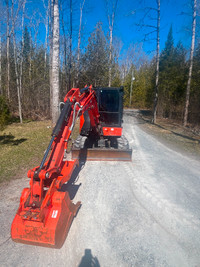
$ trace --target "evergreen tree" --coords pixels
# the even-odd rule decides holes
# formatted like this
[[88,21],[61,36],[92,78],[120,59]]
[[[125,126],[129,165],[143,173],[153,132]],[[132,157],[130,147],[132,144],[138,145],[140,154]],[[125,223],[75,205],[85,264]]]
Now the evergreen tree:
[[172,109],[171,106],[171,102],[175,88],[174,83],[175,75],[174,77],[175,60],[174,56],[175,54],[174,41],[173,39],[172,26],[171,26],[169,31],[165,45],[165,47],[161,54],[160,59],[160,79],[159,84],[160,82],[159,89],[159,97],[158,110],[158,114],[163,116],[166,117],[171,117],[171,113]]
[[86,51],[82,59],[82,73],[81,77],[82,85],[86,83],[92,84],[95,86],[105,86],[107,85],[108,77],[108,68],[109,58],[108,47],[104,33],[102,29],[102,23],[98,22],[93,33],[90,36],[88,40],[88,44],[86,48]]
[[30,34],[29,34],[27,26],[25,26],[24,31],[24,38],[23,36],[24,40],[23,55],[23,62],[27,63],[29,62],[29,58],[31,49],[30,38]]

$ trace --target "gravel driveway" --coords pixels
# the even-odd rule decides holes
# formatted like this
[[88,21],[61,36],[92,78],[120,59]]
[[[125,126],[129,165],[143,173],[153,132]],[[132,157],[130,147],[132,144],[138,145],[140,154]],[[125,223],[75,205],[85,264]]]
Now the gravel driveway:
[[140,122],[133,116],[124,115],[124,133],[133,149],[132,162],[86,162],[70,191],[75,195],[73,201],[81,201],[82,205],[72,225],[66,241],[60,250],[13,243],[10,237],[10,227],[19,203],[20,194],[23,188],[28,185],[29,180],[25,177],[19,180],[14,180],[7,185],[0,186],[0,222],[1,226],[0,237],[0,266],[65,266],[70,267],[97,266],[182,266],[200,266],[200,163],[168,148],[153,137],[140,129]]

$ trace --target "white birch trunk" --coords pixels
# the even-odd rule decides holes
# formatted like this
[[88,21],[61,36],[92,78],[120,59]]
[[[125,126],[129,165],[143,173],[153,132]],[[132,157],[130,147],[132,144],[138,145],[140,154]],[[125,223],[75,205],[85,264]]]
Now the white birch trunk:
[[112,15],[109,14],[108,1],[109,0],[106,0],[107,9],[107,13],[109,25],[109,33],[110,37],[109,44],[109,74],[108,72],[109,76],[108,85],[110,88],[112,81],[112,52],[113,36],[113,31],[115,15],[117,7],[118,1],[118,0],[115,1],[115,3],[113,3],[112,11]]
[[24,16],[25,10],[26,0],[24,0],[23,5],[22,20],[22,46],[21,55],[20,68],[19,79],[20,93],[20,97],[22,97],[22,83],[23,67],[23,59],[24,43]]
[[112,73],[112,39],[113,27],[111,27],[110,30],[110,37],[109,52],[109,81],[108,86],[111,87],[112,75],[111,71]]
[[10,21],[9,17],[10,19],[9,12],[9,2],[8,0],[6,1],[7,11],[7,27],[6,31],[7,41],[6,47],[7,51],[6,53],[7,61],[7,95],[9,101],[10,99],[10,32],[9,34],[10,28]]
[[54,4],[53,15],[54,19],[53,28],[53,46],[52,65],[52,120],[53,124],[55,124],[58,118],[59,113],[58,109],[59,103],[59,11],[58,0],[55,0]]
[[193,63],[193,59],[195,43],[196,24],[196,14],[197,4],[197,0],[193,0],[193,14],[192,31],[192,36],[190,52],[190,60],[189,71],[187,85],[186,94],[185,109],[184,116],[184,120],[183,125],[186,126],[187,126],[188,120],[188,112],[190,96],[190,92],[192,76]]
[[46,8],[46,6],[44,0],[43,0],[43,4],[45,9],[47,9],[48,10],[46,11],[45,26],[45,48],[44,63],[44,68],[45,72],[44,73],[44,78],[46,75],[47,59],[47,48],[48,32],[48,25],[49,21],[47,20],[49,20],[50,6],[50,1],[48,1],[48,7]]
[[82,15],[85,2],[85,0],[83,0],[82,6],[80,3],[80,17],[79,28],[78,41],[77,56],[77,79],[76,84],[77,86],[79,82],[79,78],[80,64],[80,53],[81,37],[82,21]]
[[53,0],[49,0],[49,4],[48,5],[50,6],[49,15],[49,44],[50,48],[49,63],[49,69],[50,85],[50,114],[52,115],[53,100],[52,93],[53,89],[52,88],[52,66],[53,50],[53,25],[54,17],[53,19],[54,7]]
[[69,88],[68,90],[72,89],[71,88],[71,77],[72,61],[72,0],[70,0],[70,33],[69,40],[70,38],[69,43],[70,41],[69,48]]
[[155,88],[154,105],[153,116],[152,123],[156,123],[157,112],[158,96],[159,77],[159,64],[160,56],[159,52],[160,48],[160,0],[157,0],[157,36],[156,41],[157,39],[156,52],[156,79]]
[[14,2],[13,0],[12,1],[11,15],[12,23],[12,28],[13,40],[13,44],[14,60],[15,71],[16,79],[17,91],[18,105],[18,109],[19,113],[20,123],[23,123],[22,112],[21,98],[20,94],[20,90],[19,75],[17,63],[17,53],[16,48],[15,31],[15,22],[13,14]]

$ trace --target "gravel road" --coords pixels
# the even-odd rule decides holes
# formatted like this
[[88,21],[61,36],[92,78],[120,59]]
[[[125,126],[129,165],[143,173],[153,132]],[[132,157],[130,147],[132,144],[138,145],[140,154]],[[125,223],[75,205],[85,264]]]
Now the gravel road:
[[102,266],[183,266],[200,266],[200,163],[170,149],[158,141],[152,136],[140,129],[140,122],[130,113],[124,116],[124,133],[133,149],[132,162],[86,162],[70,190],[75,195],[73,201],[81,201],[82,205],[72,225],[67,238],[62,248],[59,250],[13,243],[10,237],[10,227],[19,203],[19,199],[22,189],[28,185],[29,180],[25,177],[11,182],[7,185],[0,186],[0,222],[1,226],[0,237],[0,266],[63,266],[76,267],[91,266],[95,267]]

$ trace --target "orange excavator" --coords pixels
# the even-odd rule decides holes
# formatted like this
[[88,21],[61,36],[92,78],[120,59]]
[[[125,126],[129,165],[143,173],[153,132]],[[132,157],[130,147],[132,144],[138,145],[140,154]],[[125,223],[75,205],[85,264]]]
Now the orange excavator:
[[[30,179],[30,187],[23,189],[20,200],[20,204],[11,227],[11,236],[14,241],[29,244],[58,248],[62,247],[69,230],[71,224],[81,204],[79,201],[75,205],[71,200],[68,192],[63,190],[63,186],[69,182],[76,167],[78,166],[82,156],[87,160],[117,160],[130,161],[132,152],[129,148],[128,142],[122,134],[123,94],[123,87],[117,88],[102,87],[94,88],[86,86],[84,89],[73,88],[67,93],[61,106],[60,116],[54,129],[53,130],[50,142],[40,165],[28,171],[28,176]],[[71,152],[68,152],[69,142],[77,119],[79,119],[80,128],[80,134],[73,144]]]

